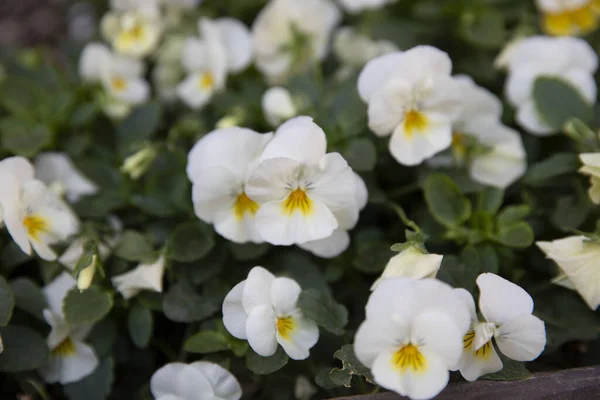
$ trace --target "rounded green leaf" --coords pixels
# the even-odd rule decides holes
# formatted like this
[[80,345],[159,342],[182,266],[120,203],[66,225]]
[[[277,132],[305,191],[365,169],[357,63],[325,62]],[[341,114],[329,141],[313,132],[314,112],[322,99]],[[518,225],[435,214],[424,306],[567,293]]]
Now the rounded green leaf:
[[38,285],[29,279],[25,278],[18,278],[11,281],[10,284],[16,300],[16,307],[25,311],[33,315],[39,319],[44,320],[43,311],[47,306],[46,298]]
[[130,308],[128,316],[128,329],[133,342],[138,348],[145,348],[149,343],[152,336],[153,326],[153,316],[151,311],[139,303],[135,302]]
[[13,309],[15,305],[15,297],[11,288],[3,277],[0,276],[0,326],[6,326],[10,320],[12,315]]
[[471,205],[469,201],[461,192],[457,184],[451,178],[444,174],[434,173],[426,178],[424,185],[424,192],[427,205],[434,218],[440,223],[448,227],[454,227],[459,226],[468,220],[471,215]]
[[220,306],[203,298],[197,293],[192,285],[186,281],[181,281],[171,287],[163,298],[163,310],[166,317],[175,322],[184,322],[188,323],[202,320],[207,318],[219,309]]
[[343,335],[345,327],[348,321],[348,311],[343,305],[335,301],[329,294],[315,289],[308,289],[302,291],[299,297],[297,305],[301,310],[305,317],[314,321],[320,326],[332,333],[336,335]]
[[533,90],[533,96],[534,104],[541,119],[557,131],[562,130],[566,122],[573,118],[577,118],[582,121],[588,123],[592,118],[592,107],[582,96],[580,92],[569,83],[560,78],[541,76],[536,79]]
[[128,261],[142,262],[143,261],[152,261],[155,259],[152,246],[148,239],[141,233],[133,231],[125,231],[122,236],[115,250],[115,255]]
[[269,357],[262,357],[251,350],[246,353],[246,366],[254,373],[258,375],[265,375],[270,374],[284,367],[290,359],[281,346],[278,346],[276,353]]
[[42,366],[48,358],[49,350],[44,337],[35,331],[23,326],[12,325],[0,329],[0,336],[2,339],[4,347],[3,351],[0,355],[0,371],[5,372],[17,372],[33,370]]
[[97,287],[91,287],[83,292],[76,288],[71,289],[67,294],[63,302],[63,310],[66,321],[70,324],[79,324],[96,322],[100,320],[109,313],[113,305],[113,297],[108,293],[103,291]]
[[169,239],[168,244],[169,253],[172,259],[182,262],[188,262],[195,261],[207,255],[214,246],[215,243],[212,231],[207,225],[200,222],[187,222],[189,223],[179,224]]
[[187,339],[184,344],[184,348],[185,352],[204,354],[217,352],[229,349],[230,347],[227,337],[217,332],[211,331],[201,331]]
[[76,382],[64,385],[64,391],[69,400],[105,400],[110,393],[114,378],[114,363],[111,357],[103,359],[93,373]]

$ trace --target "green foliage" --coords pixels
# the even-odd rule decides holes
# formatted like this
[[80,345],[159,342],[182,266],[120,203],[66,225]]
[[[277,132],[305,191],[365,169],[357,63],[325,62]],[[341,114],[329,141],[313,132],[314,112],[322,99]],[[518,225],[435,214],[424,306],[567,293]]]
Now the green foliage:
[[345,327],[348,321],[348,311],[344,306],[338,303],[327,293],[319,291],[315,289],[307,289],[302,292],[299,297],[297,306],[301,309],[304,316],[316,322],[319,326],[336,335],[342,335]]
[[43,311],[47,306],[46,300],[39,286],[31,280],[26,278],[18,278],[9,282],[15,298],[15,306],[20,309],[27,312],[41,320],[44,320]]
[[175,322],[193,322],[203,320],[207,318],[219,309],[219,305],[212,302],[198,295],[192,285],[185,281],[182,281],[170,287],[163,299],[163,310],[166,317]]
[[178,225],[170,237],[168,243],[168,253],[171,258],[177,261],[184,262],[190,262],[195,261],[207,255],[210,250],[214,247],[214,241],[213,234],[208,226],[200,222],[191,222]]
[[471,215],[471,204],[467,198],[462,194],[460,189],[456,183],[449,177],[443,174],[430,174],[427,178],[424,184],[424,193],[428,208],[436,220],[440,223],[450,228],[459,226],[468,220]]
[[25,326],[11,325],[0,329],[0,335],[2,338],[4,350],[0,355],[0,371],[5,372],[19,372],[32,370],[41,367],[46,361],[48,357],[49,351],[44,337],[35,331]]
[[263,357],[257,354],[253,350],[249,350],[246,354],[246,365],[249,370],[258,375],[265,375],[270,374],[284,367],[289,362],[289,358],[281,346],[278,346],[277,350],[274,355],[267,357]]
[[0,326],[6,326],[10,321],[15,303],[15,297],[13,293],[12,289],[3,277],[0,277]]
[[561,130],[569,119],[573,118],[577,118],[585,122],[590,122],[592,118],[592,106],[585,101],[580,93],[571,85],[562,79],[549,77],[540,77],[535,80],[533,91],[533,95],[535,106],[541,117],[548,125],[557,130]]
[[352,379],[352,376],[361,376],[370,382],[374,382],[373,377],[369,369],[359,362],[354,353],[352,345],[345,345],[334,353],[334,357],[342,362],[342,368],[334,368],[329,373],[329,378],[335,386],[343,386],[350,387],[350,383]]
[[65,393],[69,400],[100,400],[104,399],[109,395],[114,379],[114,361],[110,358],[106,358],[100,361],[99,365],[92,374],[77,382],[71,383],[64,386]]
[[63,302],[63,311],[65,316],[65,320],[70,324],[79,324],[95,322],[100,320],[107,315],[113,306],[113,298],[111,294],[104,291],[97,287],[93,286],[88,289],[81,291],[76,288],[71,289],[67,294]]
[[188,338],[184,343],[184,350],[190,353],[206,354],[230,349],[231,346],[227,339],[227,336],[218,332],[212,331],[201,331]]
[[128,319],[128,325],[129,333],[133,342],[137,347],[142,348],[147,347],[152,336],[153,326],[153,316],[151,311],[138,303],[134,303],[129,310]]

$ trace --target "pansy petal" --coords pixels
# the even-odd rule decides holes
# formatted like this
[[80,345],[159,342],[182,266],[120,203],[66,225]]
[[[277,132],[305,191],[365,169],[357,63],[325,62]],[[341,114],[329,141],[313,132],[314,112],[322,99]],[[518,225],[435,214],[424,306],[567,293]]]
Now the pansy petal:
[[480,290],[479,309],[488,322],[492,322],[498,325],[501,325],[522,314],[531,314],[533,310],[533,301],[531,297],[525,290],[511,282],[492,273],[484,273],[479,275],[476,282]]
[[338,256],[344,252],[350,245],[350,236],[346,230],[339,227],[329,237],[322,239],[307,242],[297,245],[301,248],[310,252],[319,257],[326,258],[333,258]]
[[418,315],[413,321],[411,327],[411,342],[417,343],[420,341],[424,343],[420,348],[424,352],[430,352],[436,355],[436,357],[450,369],[458,363],[462,352],[464,332],[459,331],[452,317],[436,311],[427,311]]
[[23,182],[34,179],[34,168],[30,162],[26,158],[18,156],[5,158],[0,163],[0,168],[5,169],[15,175],[20,182]]
[[319,329],[314,321],[304,318],[298,310],[296,310],[289,315],[293,322],[293,327],[287,335],[282,335],[278,332],[276,335],[278,343],[282,346],[286,353],[291,359],[298,360],[303,360],[309,358],[309,350],[317,343],[319,336]]
[[374,93],[380,89],[393,77],[395,72],[404,60],[403,52],[396,52],[390,54],[384,55],[376,58],[368,62],[363,69],[358,80],[358,90],[361,97],[365,102],[370,102]]
[[322,158],[319,163],[320,171],[312,179],[312,184],[315,189],[310,190],[310,196],[323,202],[330,210],[335,211],[356,205],[356,179],[352,170],[344,158],[338,153],[329,153]]
[[530,133],[539,136],[548,136],[557,133],[554,129],[544,122],[539,115],[532,100],[528,101],[517,109],[516,119],[520,126],[521,126]]
[[186,365],[178,374],[176,378],[177,386],[177,394],[181,396],[184,399],[193,399],[199,396],[211,398],[214,394],[214,391],[211,384],[204,374],[196,368],[192,365]]
[[17,178],[17,176],[0,166],[0,182],[3,182],[0,186],[0,205],[2,207],[4,223],[8,231],[15,242],[23,252],[29,255],[31,254],[31,247],[26,230],[21,220],[21,211],[20,207],[21,199],[21,186]]
[[326,137],[324,132],[318,125],[314,123],[312,117],[300,116],[289,120],[283,124],[278,128],[272,141],[266,147],[260,158],[261,161],[273,158],[289,158],[301,163],[312,165],[317,164],[325,154],[326,150]]
[[295,309],[298,298],[302,290],[299,284],[294,280],[289,278],[281,277],[276,279],[272,282],[271,289],[271,299],[276,315],[287,315]]
[[392,155],[398,162],[404,165],[411,166],[417,165],[449,147],[452,141],[452,134],[450,121],[441,120],[436,122],[432,122],[429,128],[426,132],[418,133],[408,133],[404,128],[404,124],[400,124],[394,132],[390,141],[389,148]]
[[156,371],[152,376],[150,383],[150,388],[153,395],[158,398],[159,397],[177,393],[177,378],[180,373],[186,366],[186,364],[177,362],[175,363],[170,363],[165,365]]
[[98,365],[99,361],[92,347],[84,343],[77,341],[73,341],[75,348],[75,354],[64,357],[60,357],[62,361],[60,365],[61,369],[59,383],[66,384],[78,381],[91,374],[95,370]]
[[221,38],[226,49],[227,57],[227,66],[230,72],[237,73],[245,69],[251,62],[253,55],[253,43],[252,38],[248,29],[245,25],[238,20],[226,17],[220,18],[215,21],[218,27]]
[[228,214],[232,213],[236,198],[235,193],[240,192],[243,188],[243,177],[238,176],[235,172],[228,168],[220,166],[212,166],[195,171],[198,172],[193,182],[192,191],[192,199],[196,215],[205,222],[210,223],[214,222],[217,217],[220,213]]
[[503,368],[503,364],[491,343],[488,347],[485,348],[490,350],[484,354],[482,349],[476,352],[472,350],[471,346],[463,349],[462,355],[458,365],[461,375],[468,381],[474,381],[483,375],[498,372]]
[[43,292],[50,309],[53,313],[63,317],[62,307],[62,303],[68,291],[69,291],[76,286],[76,281],[71,275],[66,272],[64,272],[43,288]]
[[249,314],[252,312],[254,308],[261,306],[272,306],[271,289],[273,283],[275,279],[274,275],[264,268],[257,266],[250,271],[243,289],[242,302],[245,311]]
[[[395,350],[397,346],[398,335],[395,326],[389,318],[375,319],[371,319],[367,318],[359,327],[355,336],[354,343],[354,350],[357,357],[365,366],[372,368],[373,364],[378,356],[383,352],[389,352]],[[408,329],[404,333],[406,337],[402,337],[402,339],[408,339]]]
[[497,345],[502,353],[513,360],[520,361],[531,361],[539,356],[544,349],[546,344],[546,334],[544,322],[535,316],[528,314],[522,314],[506,322],[499,327],[495,336]]
[[[270,305],[262,305],[254,308],[248,317],[246,325],[246,333],[250,347],[259,355],[265,357],[269,357],[275,354],[277,348],[276,333],[276,317],[272,308]],[[246,287],[250,284],[247,282]]]
[[238,400],[242,394],[242,390],[239,383],[231,373],[219,365],[214,363],[198,361],[190,364],[190,367],[194,368],[201,372],[206,377],[210,384],[215,396],[224,400]]
[[242,300],[245,284],[246,281],[242,281],[232,288],[225,298],[222,306],[223,324],[230,334],[239,339],[246,339],[246,321],[248,316],[242,305]]
[[288,158],[283,158],[279,157],[266,160],[256,166],[249,177],[246,187],[246,193],[251,199],[260,204],[273,201],[283,201],[289,194],[288,182],[293,181],[295,176],[302,167],[298,161]]

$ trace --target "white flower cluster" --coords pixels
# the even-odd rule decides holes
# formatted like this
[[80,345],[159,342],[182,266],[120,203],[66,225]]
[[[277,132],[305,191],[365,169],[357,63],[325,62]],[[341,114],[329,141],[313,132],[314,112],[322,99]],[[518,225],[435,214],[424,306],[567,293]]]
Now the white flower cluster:
[[546,340],[544,323],[532,314],[533,306],[532,299],[523,289],[493,274],[482,274],[476,279],[481,293],[479,302],[481,311],[488,322],[479,322],[475,314],[474,302],[470,294],[463,289],[455,289],[439,281],[431,279],[390,278],[382,281],[372,293],[366,306],[366,318],[357,331],[354,346],[355,352],[360,361],[371,369],[376,383],[383,387],[414,399],[428,399],[434,397],[447,385],[450,371],[459,370],[466,379],[473,380],[484,374],[499,371],[503,366],[495,352],[492,337],[497,346],[507,357],[522,361],[535,359],[544,349]]
[[542,27],[547,34],[558,36],[583,35],[594,31],[598,26],[598,22],[600,15],[600,7],[597,0],[535,0],[536,7],[542,12]]
[[520,40],[511,50],[507,58],[508,77],[506,83],[505,90],[508,101],[517,109],[516,122],[531,134],[543,136],[559,133],[539,115],[533,97],[534,85],[538,77],[550,77],[563,80],[579,91],[580,95],[591,104],[595,101],[597,93],[597,86],[593,75],[598,70],[598,55],[586,41],[576,38],[567,37],[563,38],[554,38],[542,36],[535,36]]
[[367,190],[361,178],[353,172],[341,155],[337,153],[326,153],[326,134],[308,117],[298,117],[288,121],[279,127],[275,133],[260,134],[245,128],[229,128],[213,131],[201,139],[188,154],[187,174],[193,185],[193,202],[196,213],[200,219],[215,226],[215,230],[225,238],[238,243],[252,242],[259,243],[264,241],[276,245],[298,245],[324,257],[333,257],[344,251],[349,243],[348,231],[357,224],[359,212],[367,203]]

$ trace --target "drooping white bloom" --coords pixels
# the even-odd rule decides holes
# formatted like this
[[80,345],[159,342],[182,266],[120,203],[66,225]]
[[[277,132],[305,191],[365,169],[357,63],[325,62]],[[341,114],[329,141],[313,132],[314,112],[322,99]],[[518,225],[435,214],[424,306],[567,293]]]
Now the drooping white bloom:
[[291,75],[303,71],[313,63],[324,59],[327,54],[330,36],[335,26],[339,23],[341,16],[339,9],[329,0],[271,0],[260,12],[253,23],[252,30],[256,52],[256,66],[267,78],[272,83],[281,83],[287,80]]
[[388,4],[398,1],[396,0],[339,0],[340,3],[345,10],[350,13],[358,13],[362,11],[369,10],[379,9],[384,7]]
[[355,198],[356,202],[347,209],[335,213],[339,225],[332,235],[326,238],[307,242],[298,245],[299,247],[312,253],[320,257],[327,258],[333,258],[338,256],[344,252],[348,247],[350,243],[350,236],[348,231],[354,228],[358,221],[358,214],[366,205],[368,201],[368,190],[363,180],[358,174],[354,173],[355,178],[356,190]]
[[273,137],[272,133],[262,134],[244,128],[233,127],[213,131],[205,136],[193,147],[188,156],[187,175],[193,185],[192,192],[194,207],[197,216],[205,222],[214,224],[216,232],[229,240],[239,243],[250,242],[259,243],[263,241],[255,226],[255,217],[259,209],[259,204],[247,195],[247,183],[249,175],[256,164],[265,147]]
[[413,245],[411,245],[391,258],[385,268],[381,276],[372,285],[371,290],[375,290],[380,283],[386,279],[398,277],[405,277],[418,279],[429,278],[435,278],[443,260],[443,255],[425,253],[424,251]]
[[286,88],[278,86],[269,88],[264,94],[262,98],[262,106],[263,112],[267,121],[271,126],[276,127],[280,125],[283,122],[297,115],[297,108],[290,93]]
[[127,56],[138,58],[144,57],[150,54],[157,46],[162,33],[161,18],[160,13],[153,3],[150,7],[140,7],[123,11],[112,11],[105,14],[101,21],[101,30],[105,39],[110,42],[114,50],[118,53]]
[[585,236],[571,236],[565,238],[548,242],[541,241],[536,243],[539,248],[545,253],[547,257],[555,261],[558,266],[570,282],[569,286],[563,283],[562,286],[573,288],[577,291],[591,309],[596,310],[600,304],[600,272],[597,266],[597,261],[600,254],[600,245],[587,239]]
[[52,261],[56,259],[56,254],[49,246],[66,239],[79,231],[79,220],[59,196],[49,189],[40,181],[34,179],[34,170],[32,165],[25,159],[21,157],[11,157],[0,162],[0,181],[2,185],[0,192],[0,204],[3,214],[4,222],[12,238],[25,254],[31,255],[32,247],[41,258]]
[[472,323],[470,329],[463,338],[464,347],[458,367],[463,377],[469,381],[473,381],[482,375],[499,371],[503,366],[502,362],[496,352],[492,343],[493,337],[500,352],[509,358],[518,361],[531,361],[538,357],[544,349],[546,342],[545,322],[532,315],[533,307],[533,301],[530,295],[520,287],[492,273],[485,273],[478,276],[476,281],[480,291],[479,304],[479,309],[485,320],[480,322],[477,316],[473,299],[470,293],[463,289],[455,289],[470,310]]
[[[466,156],[468,146],[466,142],[471,141],[471,153],[467,159],[470,176],[477,182],[504,189],[523,175],[526,170],[526,153],[519,133],[501,124],[502,104],[498,98],[487,90],[476,85],[471,78],[464,76],[459,76],[455,78],[462,96],[462,110],[458,117],[453,124],[453,133],[452,150],[456,157],[461,158]],[[465,160],[457,160],[461,162]]]
[[592,201],[596,204],[600,204],[600,153],[586,153],[584,154],[580,154],[579,158],[584,165],[579,171],[581,173],[590,176],[590,182],[591,186],[589,190],[589,196]]
[[148,290],[158,292],[162,292],[163,286],[163,278],[166,260],[164,255],[160,255],[154,263],[144,263],[140,264],[134,269],[128,272],[115,276],[111,279],[113,284],[117,290],[125,299],[129,299],[135,296],[140,292],[144,290]]
[[375,382],[385,388],[414,399],[429,399],[438,394],[448,383],[450,369],[454,368],[460,358],[462,350],[462,339],[469,327],[469,311],[454,290],[449,286],[437,280],[429,279],[418,280],[400,277],[387,279],[381,282],[372,293],[366,306],[366,319],[360,326],[356,334],[354,348],[357,358],[372,371]]
[[594,74],[598,67],[598,56],[587,42],[581,39],[568,37],[558,38],[539,36],[533,36],[520,41],[512,52],[508,67],[509,73],[505,88],[506,95],[510,103],[517,109],[516,120],[524,129],[533,134],[543,136],[557,133],[552,127],[547,124],[537,112],[533,96],[534,83],[538,77],[549,77],[561,79],[568,83],[580,93],[584,99],[591,103],[596,100],[597,86],[594,79]]
[[409,51],[393,53],[379,57],[370,61],[361,72],[358,82],[359,94],[368,105],[369,127],[377,136],[386,136],[392,134],[389,147],[394,158],[403,165],[416,165],[449,147],[452,140],[452,124],[460,111],[461,103],[460,89],[450,75],[453,64],[447,54],[433,47],[427,46],[418,46]]
[[356,205],[356,180],[351,168],[339,153],[326,153],[326,137],[322,129],[314,123],[310,117],[296,117],[280,126],[271,142],[266,146],[258,164],[251,173],[246,186],[246,192],[251,199],[260,205],[255,218],[257,231],[264,241],[277,245],[299,244],[328,237],[339,227],[338,214],[347,212],[352,214],[348,219],[356,219],[358,212]]
[[583,35],[595,30],[598,26],[598,17],[596,7],[595,0],[535,0],[537,8],[542,12],[542,27],[547,34],[558,36]]
[[239,400],[242,395],[242,390],[236,378],[228,371],[217,364],[208,362],[199,361],[191,364],[175,363],[166,364],[154,373],[151,379],[150,388],[155,400]]
[[43,289],[49,308],[44,310],[44,317],[52,329],[47,339],[47,343],[50,349],[50,358],[45,366],[39,369],[39,373],[46,382],[51,383],[57,382],[64,384],[78,381],[91,374],[98,365],[98,359],[92,347],[83,342],[92,328],[94,324],[70,325],[65,321],[62,309],[62,304],[67,292],[75,287],[76,281],[67,273],[63,273]]
[[343,65],[351,69],[362,67],[369,61],[379,56],[398,51],[397,47],[393,42],[386,40],[382,40],[376,41],[361,33],[352,27],[345,26],[338,29],[335,34],[333,47],[336,57],[340,60]]
[[67,200],[72,203],[77,202],[81,197],[97,193],[98,189],[97,185],[87,178],[77,170],[69,156],[65,153],[60,153],[49,152],[39,154],[35,160],[35,174],[37,178],[52,188],[57,189],[60,193],[64,193]]
[[235,337],[241,339],[247,339],[251,348],[258,354],[264,357],[269,357],[275,353],[279,343],[291,359],[300,360],[308,358],[310,349],[317,343],[319,336],[319,331],[315,322],[304,317],[296,305],[302,288],[292,279],[281,277],[277,278],[263,267],[254,267],[250,272],[247,279],[239,283],[229,292],[224,301],[222,309],[223,313],[223,322],[227,330]]
[[224,88],[226,82],[227,74],[239,72],[248,66],[251,61],[253,52],[251,39],[248,29],[240,22],[231,18],[222,18],[214,21],[203,17],[198,23],[201,39],[192,37],[188,38],[183,46],[182,63],[188,74],[187,78],[178,85],[177,92],[182,101],[192,108],[199,109],[209,102],[214,93]]

